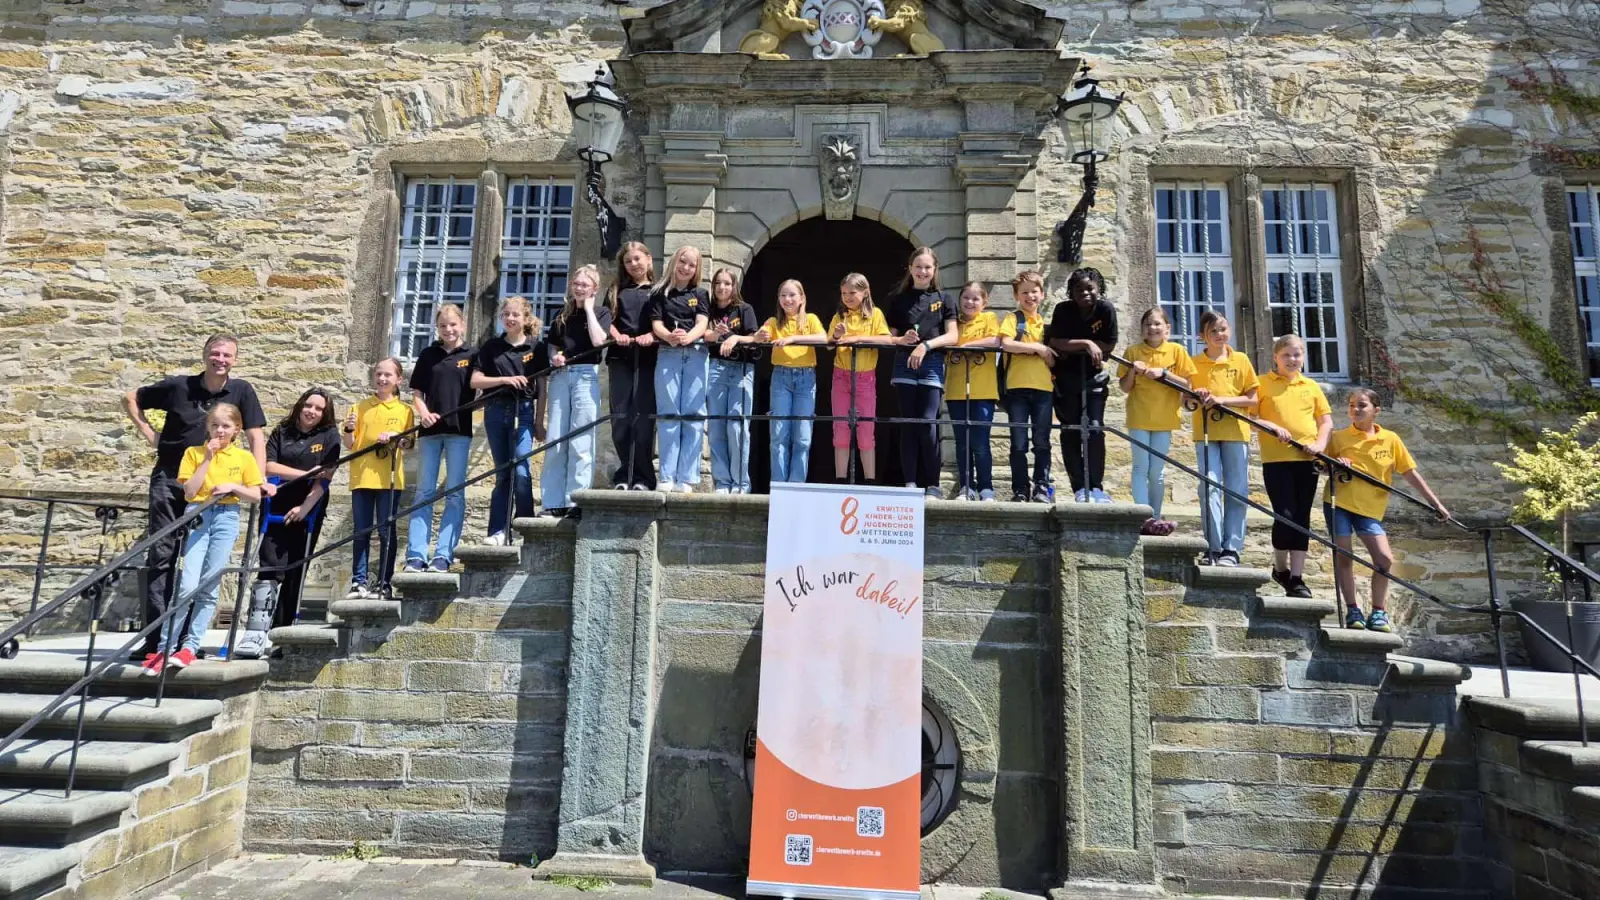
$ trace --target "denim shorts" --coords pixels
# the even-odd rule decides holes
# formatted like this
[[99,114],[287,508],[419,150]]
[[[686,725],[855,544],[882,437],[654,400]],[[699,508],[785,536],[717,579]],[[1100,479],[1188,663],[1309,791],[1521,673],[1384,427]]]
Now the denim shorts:
[[1332,537],[1349,537],[1353,535],[1373,536],[1387,534],[1380,519],[1365,516],[1324,503],[1323,509],[1328,529]]

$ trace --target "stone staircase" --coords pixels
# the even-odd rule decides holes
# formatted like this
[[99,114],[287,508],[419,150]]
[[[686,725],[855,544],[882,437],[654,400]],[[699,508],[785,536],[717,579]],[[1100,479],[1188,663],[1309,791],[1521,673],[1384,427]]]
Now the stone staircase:
[[[94,697],[64,703],[0,755],[0,898],[110,898],[127,896],[238,850],[255,690],[267,673],[266,662],[201,662],[169,677],[165,699],[155,704],[156,682],[133,665],[112,665],[94,685]],[[84,674],[82,653],[27,650],[16,659],[0,662],[0,733],[6,733],[30,719]],[[84,710],[83,741],[79,746],[72,794],[64,793],[80,705]]]

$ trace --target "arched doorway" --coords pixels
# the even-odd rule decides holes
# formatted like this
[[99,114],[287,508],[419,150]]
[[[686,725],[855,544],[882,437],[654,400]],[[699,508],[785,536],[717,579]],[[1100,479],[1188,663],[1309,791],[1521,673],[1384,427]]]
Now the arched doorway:
[[[825,328],[839,308],[839,283],[850,271],[865,274],[871,285],[874,300],[881,306],[903,275],[908,257],[914,248],[905,237],[878,222],[860,218],[833,221],[815,217],[800,222],[777,234],[760,250],[746,271],[742,291],[763,321],[775,313],[777,285],[790,278],[798,279],[805,287],[808,311],[818,316]],[[809,466],[809,482],[836,481],[830,423],[819,422],[814,430]],[[887,426],[876,428],[878,483],[900,484],[896,434]],[[758,423],[753,429],[750,464],[753,488],[765,492],[770,481],[769,430]],[[831,416],[832,352],[818,352],[816,415]],[[879,353],[877,416],[894,417],[896,406],[890,385],[892,354]],[[757,371],[756,412],[764,414],[768,409],[771,364],[765,361]]]

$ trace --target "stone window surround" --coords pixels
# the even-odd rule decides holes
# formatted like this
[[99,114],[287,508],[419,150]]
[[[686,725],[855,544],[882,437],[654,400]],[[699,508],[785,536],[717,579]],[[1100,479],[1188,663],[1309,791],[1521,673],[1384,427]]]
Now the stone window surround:
[[538,160],[538,148],[522,143],[492,148],[479,140],[439,140],[383,150],[373,159],[370,196],[358,241],[349,330],[349,360],[365,363],[389,355],[393,292],[405,184],[408,178],[470,178],[478,181],[471,277],[472,301],[466,311],[468,342],[480,342],[491,335],[500,282],[499,262],[504,210],[504,191],[508,179],[521,177],[569,179],[574,186],[573,231],[570,255],[572,269],[598,256],[598,236],[591,226],[593,214],[582,189],[583,166],[575,160]]
[[1240,150],[1216,145],[1167,144],[1131,161],[1129,204],[1126,214],[1130,244],[1130,295],[1136,315],[1156,302],[1155,216],[1153,184],[1166,181],[1209,181],[1227,184],[1232,258],[1234,262],[1235,344],[1263,369],[1271,363],[1271,333],[1261,192],[1264,185],[1283,182],[1333,184],[1340,245],[1344,312],[1343,323],[1350,383],[1360,384],[1379,371],[1380,362],[1374,358],[1373,342],[1385,339],[1382,317],[1369,311],[1381,310],[1385,292],[1377,279],[1366,278],[1366,260],[1374,257],[1379,241],[1377,196],[1371,167],[1376,158],[1368,148],[1330,144],[1315,148],[1256,148],[1255,158],[1294,160],[1294,165],[1239,164]]
[[1570,223],[1567,211],[1567,192],[1570,188],[1591,184],[1600,184],[1600,170],[1570,166],[1563,166],[1540,173],[1546,175],[1544,203],[1548,227],[1552,236],[1550,246],[1551,286],[1548,328],[1553,338],[1572,362],[1581,376],[1586,370],[1588,349],[1577,301],[1577,277],[1570,235]]

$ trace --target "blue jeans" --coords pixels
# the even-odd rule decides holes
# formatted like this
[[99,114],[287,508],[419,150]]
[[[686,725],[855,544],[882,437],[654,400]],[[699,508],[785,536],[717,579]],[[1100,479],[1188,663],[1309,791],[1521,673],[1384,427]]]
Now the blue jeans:
[[[392,576],[397,546],[397,529],[390,519],[399,507],[400,491],[383,489],[353,489],[352,494],[353,526],[355,534],[352,544],[352,581],[377,587],[388,585]],[[369,581],[368,564],[371,532],[376,527],[380,543],[380,562],[377,577]]]
[[1132,492],[1135,503],[1152,506],[1154,518],[1160,519],[1164,496],[1165,461],[1138,444],[1148,445],[1151,449],[1164,455],[1169,454],[1172,432],[1129,429],[1130,436],[1137,442],[1132,447]]
[[[598,416],[600,387],[598,366],[593,364],[574,364],[556,369],[549,379],[547,436],[550,442],[595,422]],[[591,486],[595,460],[595,436],[592,430],[550,447],[546,452],[541,478],[542,505],[547,509],[569,508],[572,504],[571,494]]]
[[1374,536],[1387,534],[1380,520],[1324,503],[1323,508],[1326,523],[1331,536],[1338,538],[1349,538],[1353,535]]
[[[431,504],[414,511],[409,519],[407,550],[407,559],[426,563],[430,558],[429,553],[432,542],[433,501],[438,495],[438,476],[442,459],[446,470],[446,490],[459,487],[466,479],[472,437],[465,435],[430,435],[421,437],[418,444],[420,467],[415,502]],[[457,490],[445,498],[443,511],[439,525],[437,545],[433,547],[431,558],[452,562],[464,522],[466,504],[465,491]]]
[[816,373],[812,367],[774,366],[770,391],[770,413],[773,417],[794,416],[795,420],[773,419],[771,427],[771,482],[806,482],[816,400]]
[[1203,482],[1201,486],[1202,507],[1205,512],[1204,531],[1211,552],[1229,551],[1242,552],[1245,534],[1247,505],[1243,498],[1249,491],[1248,443],[1243,441],[1211,441],[1196,443],[1197,459],[1202,474],[1242,497],[1237,499]]
[[185,545],[182,570],[179,582],[178,603],[180,609],[186,600],[192,604],[188,615],[189,627],[183,630],[184,614],[179,612],[160,630],[167,637],[160,650],[169,654],[181,648],[197,651],[215,613],[219,596],[222,570],[226,567],[239,532],[239,506],[235,504],[213,506],[201,514]]
[[[702,416],[706,415],[708,370],[708,352],[702,347],[663,347],[658,351],[655,375],[656,411],[661,416]],[[660,481],[678,484],[697,484],[700,478],[699,462],[704,431],[704,420],[657,419]]]
[[749,421],[747,417],[753,410],[754,364],[712,360],[710,366],[708,401],[709,414],[713,416],[731,416],[736,418],[708,421],[714,487],[748,493],[751,487],[749,473]]
[[494,535],[508,531],[512,517],[528,517],[534,514],[531,473],[527,457],[533,449],[534,402],[527,399],[494,401],[485,409],[484,424],[491,455],[497,468],[514,458],[521,460],[508,469],[501,469],[496,472],[490,506],[488,533]]
[[[979,491],[992,490],[992,449],[990,441],[991,426],[994,416],[996,400],[951,400],[947,402],[951,418],[957,423],[953,425],[955,440],[955,459],[958,472],[958,489]],[[962,420],[971,420],[985,424],[961,425]]]
[[[1030,497],[1032,487],[1043,487],[1049,485],[1051,462],[1050,438],[1052,422],[1052,394],[1048,391],[1015,387],[1006,393],[1004,402],[1010,424],[1010,462],[1013,493]],[[1034,454],[1034,463],[1030,477],[1027,456],[1030,443]]]

